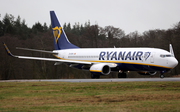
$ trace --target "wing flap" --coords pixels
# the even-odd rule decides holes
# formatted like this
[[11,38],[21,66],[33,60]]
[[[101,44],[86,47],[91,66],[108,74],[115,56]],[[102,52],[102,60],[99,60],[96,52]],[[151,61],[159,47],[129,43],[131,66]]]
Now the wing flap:
[[16,49],[26,50],[31,51],[39,52],[52,54],[58,54],[58,53],[51,51],[40,50],[34,49],[24,48],[16,47]]
[[73,63],[86,64],[91,64],[91,62],[78,61],[68,60],[55,59],[51,58],[45,58],[37,57],[33,57],[19,56],[15,56],[15,57],[23,59],[27,59],[38,60],[51,61],[60,62],[69,63]]

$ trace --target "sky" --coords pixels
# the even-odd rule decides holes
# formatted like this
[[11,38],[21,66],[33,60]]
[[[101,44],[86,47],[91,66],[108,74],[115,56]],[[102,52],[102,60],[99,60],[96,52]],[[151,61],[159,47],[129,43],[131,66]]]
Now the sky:
[[76,23],[84,24],[86,22],[90,21],[91,25],[97,24],[101,27],[109,26],[110,25],[123,30],[127,35],[131,32],[138,31],[139,33],[143,33],[145,31],[157,29],[167,29],[171,28],[180,21],[180,0],[0,0],[0,12],[1,16],[0,19],[1,21],[6,13],[11,14],[15,17],[15,20],[19,15],[23,20],[24,18],[28,27],[32,27],[36,22],[40,22],[43,25],[45,21],[49,27],[50,23],[50,16],[49,11],[54,10],[61,24],[67,23],[71,23],[72,26]]

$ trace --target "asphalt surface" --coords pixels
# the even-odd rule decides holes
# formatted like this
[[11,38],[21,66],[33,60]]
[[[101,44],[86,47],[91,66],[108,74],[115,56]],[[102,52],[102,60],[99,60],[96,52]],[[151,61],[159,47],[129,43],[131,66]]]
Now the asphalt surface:
[[162,81],[180,81],[180,78],[162,78],[164,79],[158,78],[132,78],[118,79],[114,78],[112,79],[37,79],[33,80],[35,79],[29,80],[0,80],[0,82],[45,82],[43,81],[50,82],[137,82],[148,81],[152,82],[155,81],[153,82]]

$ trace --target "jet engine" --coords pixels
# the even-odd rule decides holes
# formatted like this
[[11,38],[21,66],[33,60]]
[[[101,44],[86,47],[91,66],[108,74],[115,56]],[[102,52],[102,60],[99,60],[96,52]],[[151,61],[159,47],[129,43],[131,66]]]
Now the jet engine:
[[139,71],[138,73],[141,75],[154,75],[158,72],[152,71]]
[[103,75],[108,75],[111,71],[111,69],[109,65],[105,63],[97,63],[99,64],[95,64],[90,67],[90,71],[93,73],[99,73]]

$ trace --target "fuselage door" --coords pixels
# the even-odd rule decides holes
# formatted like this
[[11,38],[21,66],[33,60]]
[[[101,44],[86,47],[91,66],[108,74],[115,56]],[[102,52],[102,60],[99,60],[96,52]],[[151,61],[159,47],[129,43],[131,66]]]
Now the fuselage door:
[[155,52],[153,52],[150,58],[150,62],[153,63],[154,63]]

